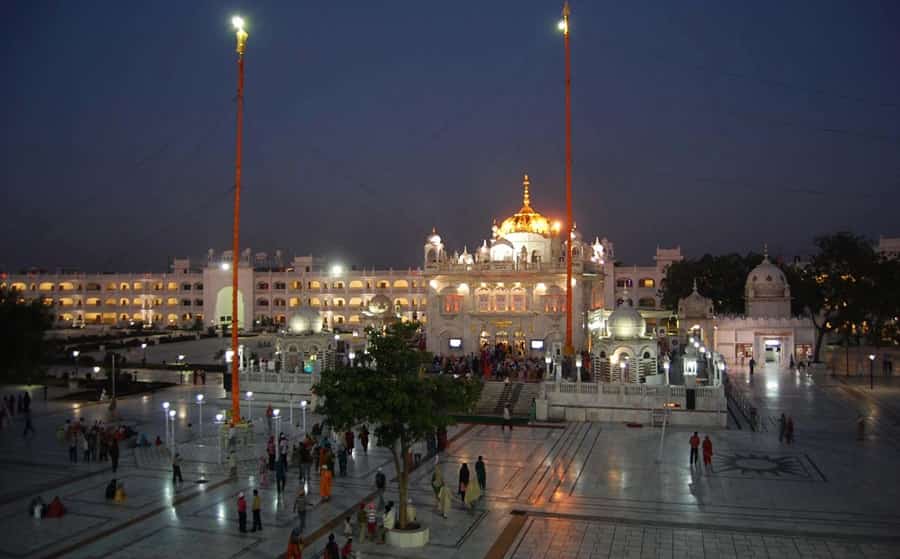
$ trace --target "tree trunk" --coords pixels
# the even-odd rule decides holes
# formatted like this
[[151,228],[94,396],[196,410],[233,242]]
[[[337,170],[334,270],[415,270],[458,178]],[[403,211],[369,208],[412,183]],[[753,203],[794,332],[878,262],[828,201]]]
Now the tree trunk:
[[407,522],[407,508],[408,480],[407,463],[406,459],[407,447],[406,443],[401,439],[400,443],[399,456],[396,443],[391,449],[395,464],[395,468],[398,474],[399,496],[397,525],[401,529],[405,529]]

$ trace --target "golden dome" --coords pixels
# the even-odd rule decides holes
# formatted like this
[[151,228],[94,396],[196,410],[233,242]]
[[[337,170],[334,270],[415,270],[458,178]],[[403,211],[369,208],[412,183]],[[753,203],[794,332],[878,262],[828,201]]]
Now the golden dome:
[[500,235],[519,232],[533,233],[548,236],[551,232],[551,224],[549,220],[530,206],[530,183],[527,173],[523,180],[523,205],[521,209],[512,216],[503,221],[498,230]]

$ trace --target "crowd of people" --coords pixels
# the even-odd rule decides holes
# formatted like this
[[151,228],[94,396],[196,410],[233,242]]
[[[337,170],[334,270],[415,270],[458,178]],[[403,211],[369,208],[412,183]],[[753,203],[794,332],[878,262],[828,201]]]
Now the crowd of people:
[[60,443],[64,442],[68,448],[70,463],[77,463],[80,454],[84,462],[100,461],[101,462],[110,461],[113,473],[117,472],[121,441],[136,434],[125,426],[118,426],[108,425],[100,420],[95,421],[91,426],[86,425],[82,417],[74,422],[67,419],[64,425],[57,430],[57,438]]
[[27,392],[20,392],[22,393],[4,395],[0,404],[0,429],[4,429],[8,426],[12,424],[13,419],[18,415],[24,418],[24,428],[23,437],[27,437],[29,434],[34,435],[35,431],[32,421],[31,410],[31,395]]
[[[435,355],[429,369],[431,374],[452,374],[461,376],[481,378],[486,381],[492,380],[499,381],[507,380],[515,382],[541,382],[547,374],[547,365],[544,357],[530,356],[521,351],[515,351],[508,344],[500,343],[493,346],[485,344],[479,352],[461,356],[443,355]],[[561,360],[563,378],[574,378],[574,367],[567,360]],[[582,367],[582,381],[588,381],[590,376],[590,366]],[[589,352],[584,352],[581,359],[585,363],[591,363]]]

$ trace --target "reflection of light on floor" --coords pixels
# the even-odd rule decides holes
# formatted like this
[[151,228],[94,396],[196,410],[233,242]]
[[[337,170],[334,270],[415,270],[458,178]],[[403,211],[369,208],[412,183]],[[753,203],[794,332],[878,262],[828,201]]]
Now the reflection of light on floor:
[[779,387],[779,384],[777,380],[767,380],[766,383],[766,387],[767,391],[777,391]]

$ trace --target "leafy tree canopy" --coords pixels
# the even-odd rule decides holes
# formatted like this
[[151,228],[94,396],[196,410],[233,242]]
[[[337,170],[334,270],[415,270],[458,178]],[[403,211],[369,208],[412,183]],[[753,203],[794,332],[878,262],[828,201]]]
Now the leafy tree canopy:
[[762,261],[762,255],[750,252],[745,256],[735,253],[715,256],[707,254],[698,259],[687,259],[670,265],[661,289],[662,305],[670,310],[677,311],[678,300],[692,293],[694,279],[701,294],[712,299],[716,313],[725,314],[742,314],[744,310],[744,290],[746,279],[750,271]]
[[47,307],[38,298],[28,303],[14,290],[2,290],[0,294],[0,381],[12,383],[29,383],[42,377],[41,365],[47,355],[47,344],[43,335],[52,326],[52,318]]
[[430,355],[418,349],[418,324],[394,322],[386,326],[384,331],[373,329],[368,330],[368,353],[360,356],[358,366],[337,368],[323,372],[321,379],[312,389],[319,398],[317,412],[325,416],[328,423],[336,429],[343,430],[362,423],[370,424],[379,445],[389,449],[393,455],[400,482],[400,527],[406,526],[406,496],[408,484],[407,456],[412,444],[453,423],[452,414],[468,411],[477,399],[480,387],[476,382],[444,375],[424,375],[425,366],[430,360]]

